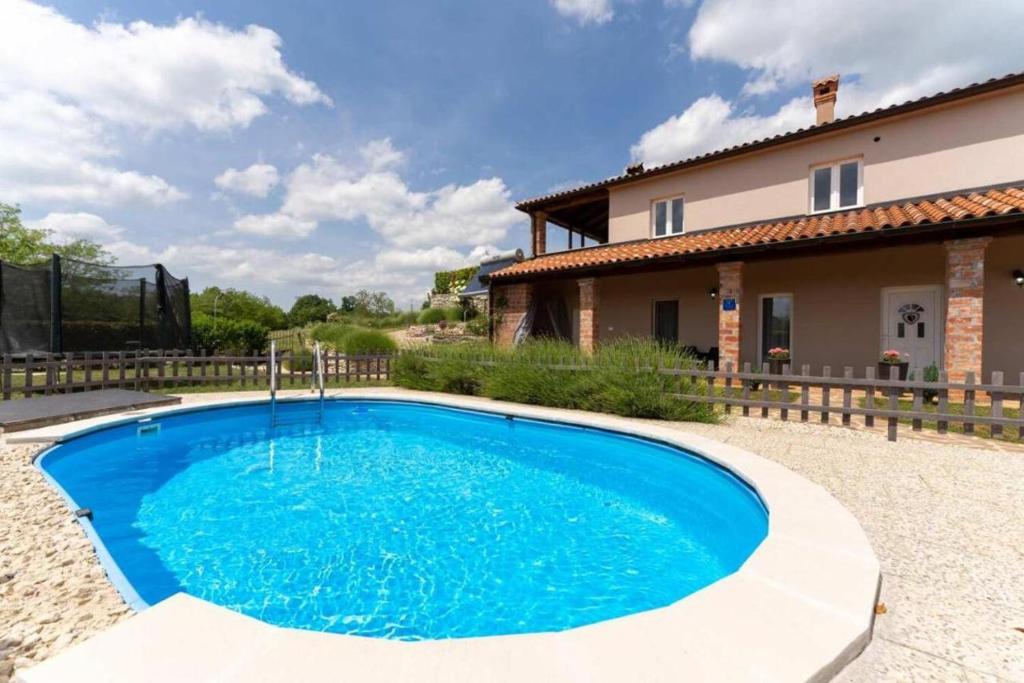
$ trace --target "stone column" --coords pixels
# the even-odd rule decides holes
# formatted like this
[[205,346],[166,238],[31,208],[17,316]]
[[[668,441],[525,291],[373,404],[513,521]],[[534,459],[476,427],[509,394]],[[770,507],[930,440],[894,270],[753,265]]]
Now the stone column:
[[[742,292],[742,262],[728,262],[717,264],[719,276],[719,319],[718,330],[719,368],[725,369],[727,363],[731,362],[735,371],[740,371],[741,316]],[[735,301],[735,306],[730,310],[726,310],[728,300]]]
[[532,248],[533,256],[540,256],[546,253],[546,240],[547,214],[543,212],[536,212],[531,214],[532,226]]
[[980,237],[946,242],[946,308],[944,362],[950,381],[962,383],[968,371],[974,371],[976,381],[981,382],[983,337],[984,273],[984,257],[986,248],[992,237]]
[[517,283],[508,285],[496,286],[493,293],[494,319],[494,343],[503,347],[509,347],[513,345],[515,332],[531,305],[533,296],[533,285],[529,283]]
[[593,278],[578,279],[579,293],[579,349],[585,353],[593,353],[598,342],[599,334],[598,308],[599,304],[599,296],[597,280]]

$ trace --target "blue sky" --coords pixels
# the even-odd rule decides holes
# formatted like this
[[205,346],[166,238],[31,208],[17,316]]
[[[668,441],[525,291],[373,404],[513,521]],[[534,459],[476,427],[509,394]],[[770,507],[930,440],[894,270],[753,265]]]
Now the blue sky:
[[588,0],[301,2],[55,1],[48,5],[12,0],[0,5],[0,20],[17,39],[0,45],[0,139],[14,143],[0,147],[0,201],[20,203],[26,222],[53,230],[60,239],[86,235],[107,245],[122,262],[161,261],[198,288],[213,283],[268,295],[287,308],[297,294],[313,291],[335,298],[361,288],[387,290],[401,306],[418,305],[436,269],[471,263],[487,252],[527,246],[527,225],[511,204],[568,184],[615,175],[633,158],[654,164],[812,123],[809,79],[836,71],[843,74],[838,113],[848,114],[1019,69],[1014,30],[1024,9],[990,2],[1006,20],[988,26],[991,13],[954,2],[759,2],[752,0]]

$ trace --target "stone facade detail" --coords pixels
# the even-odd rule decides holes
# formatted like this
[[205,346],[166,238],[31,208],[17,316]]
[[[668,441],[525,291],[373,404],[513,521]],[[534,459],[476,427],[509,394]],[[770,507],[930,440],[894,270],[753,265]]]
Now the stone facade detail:
[[547,214],[542,212],[531,213],[532,231],[532,252],[533,256],[539,256],[546,253],[547,221]]
[[944,362],[950,381],[962,383],[968,371],[974,371],[976,381],[981,382],[983,337],[984,271],[985,251],[992,237],[981,237],[946,242],[946,282],[947,308],[946,312]]
[[492,290],[494,310],[494,321],[493,340],[499,347],[510,347],[513,343],[516,330],[529,309],[533,298],[533,285],[529,283],[518,283],[502,286],[494,286]]
[[[719,319],[718,332],[719,364],[720,368],[725,369],[727,363],[732,363],[735,370],[740,370],[741,319],[742,299],[742,262],[728,262],[717,264],[719,276]],[[730,299],[736,302],[734,310],[725,310],[725,302]]]
[[592,353],[595,349],[599,339],[599,324],[598,315],[599,299],[598,284],[596,278],[586,278],[578,280],[579,292],[579,349],[585,353]]

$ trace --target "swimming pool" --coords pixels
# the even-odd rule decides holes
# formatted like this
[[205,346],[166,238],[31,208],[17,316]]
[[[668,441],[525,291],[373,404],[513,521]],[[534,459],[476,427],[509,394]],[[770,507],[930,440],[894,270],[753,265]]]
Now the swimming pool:
[[281,415],[289,424],[271,429],[266,404],[187,412],[105,429],[76,438],[47,452],[38,463],[74,503],[93,510],[92,529],[107,554],[108,570],[125,597],[140,607],[181,591],[282,626],[404,640],[432,639],[561,630],[671,604],[737,570],[767,535],[767,514],[757,494],[728,471],[675,447],[605,431],[455,409],[390,401],[328,401],[322,425],[313,420],[310,405],[281,404]]

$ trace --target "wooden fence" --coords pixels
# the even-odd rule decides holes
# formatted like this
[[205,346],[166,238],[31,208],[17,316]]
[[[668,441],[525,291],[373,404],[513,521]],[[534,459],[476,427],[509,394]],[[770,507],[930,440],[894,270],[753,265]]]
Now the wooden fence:
[[[203,351],[197,355],[182,351],[156,352],[120,352],[73,354],[45,354],[3,355],[0,367],[0,396],[2,400],[110,388],[146,390],[203,385],[239,385],[244,388],[269,388],[269,354],[237,355],[208,355]],[[393,357],[387,355],[346,355],[335,352],[324,352],[324,380],[333,385],[344,383],[390,381]],[[311,355],[283,352],[279,354],[277,387],[282,388],[302,388],[310,385],[312,380]]]
[[804,365],[798,375],[786,364],[779,373],[753,372],[750,363],[745,363],[741,371],[735,371],[731,363],[716,371],[711,363],[687,368],[660,368],[659,372],[690,379],[688,384],[681,383],[677,398],[723,405],[727,414],[738,408],[745,417],[754,413],[766,418],[772,413],[782,420],[797,419],[808,423],[814,414],[824,424],[837,415],[844,426],[851,426],[852,416],[862,416],[865,427],[874,427],[876,418],[886,422],[888,440],[896,441],[900,424],[908,422],[914,432],[922,431],[925,422],[933,423],[940,434],[948,433],[952,424],[960,426],[965,434],[974,433],[978,425],[987,425],[993,437],[1024,439],[1024,373],[1020,374],[1017,385],[1004,385],[1004,372],[992,372],[989,384],[977,383],[974,373],[968,372],[963,382],[950,382],[946,372],[940,372],[937,382],[900,380],[897,367],[890,368],[889,378],[877,378],[875,367],[867,367],[862,378],[855,378],[853,367],[844,367],[842,376],[833,376],[831,367],[825,366],[819,375],[811,375],[810,366]]

